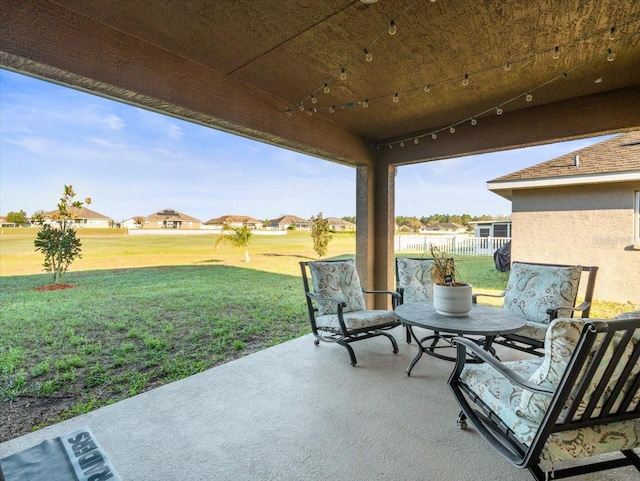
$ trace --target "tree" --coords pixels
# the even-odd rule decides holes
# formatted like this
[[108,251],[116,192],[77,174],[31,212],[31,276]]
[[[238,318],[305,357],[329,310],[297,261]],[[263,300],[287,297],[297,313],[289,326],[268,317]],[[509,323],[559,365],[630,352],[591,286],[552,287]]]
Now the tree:
[[317,216],[311,216],[311,234],[313,241],[313,248],[319,258],[325,256],[328,249],[328,245],[332,238],[331,230],[329,222],[322,217],[322,212],[319,212]]
[[356,222],[356,217],[354,216],[345,216],[341,219],[355,224]]
[[252,235],[251,229],[246,225],[236,228],[226,224],[222,227],[222,234],[216,241],[214,245],[215,249],[222,243],[228,243],[235,247],[244,248],[245,253],[244,260],[246,262],[250,262],[248,247]]
[[91,199],[87,198],[84,203],[72,200],[76,195],[71,185],[65,185],[63,194],[58,205],[57,213],[53,215],[50,221],[46,220],[42,213],[37,213],[32,220],[38,225],[39,229],[34,244],[37,251],[41,251],[45,257],[43,267],[46,272],[52,273],[54,284],[58,284],[72,262],[77,258],[81,258],[81,242],[76,236],[76,232],[73,226],[73,219],[77,217],[75,209],[80,209],[85,203],[90,205]]
[[8,212],[6,218],[6,222],[15,224],[19,226],[29,224],[29,220],[28,220],[26,212],[22,210],[18,212]]

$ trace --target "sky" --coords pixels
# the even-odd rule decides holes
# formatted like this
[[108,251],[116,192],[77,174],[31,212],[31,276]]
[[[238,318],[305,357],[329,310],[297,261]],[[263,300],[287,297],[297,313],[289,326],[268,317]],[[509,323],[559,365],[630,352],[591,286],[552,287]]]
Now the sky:
[[[146,216],[163,209],[174,209],[204,221],[227,214],[244,215],[263,220],[290,214],[308,218],[322,211],[324,217],[356,216],[356,172],[353,168],[276,147],[8,71],[0,69],[0,215],[23,210],[29,216],[39,210],[54,210],[65,185],[73,185],[78,200],[93,199],[89,208],[118,222],[137,216]],[[433,214],[457,214],[507,216],[511,214],[510,202],[487,190],[487,181],[591,145],[608,137],[595,138],[400,167],[396,176],[396,215],[421,217]]]

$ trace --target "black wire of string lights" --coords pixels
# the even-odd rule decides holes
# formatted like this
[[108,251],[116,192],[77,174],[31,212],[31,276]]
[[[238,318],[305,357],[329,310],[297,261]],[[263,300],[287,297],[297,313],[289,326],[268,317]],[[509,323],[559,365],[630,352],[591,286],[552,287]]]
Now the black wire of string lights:
[[[332,114],[338,109],[347,109],[357,106],[368,107],[370,102],[391,97],[394,103],[398,103],[401,96],[422,90],[428,93],[434,88],[444,84],[460,82],[463,87],[467,87],[470,83],[470,77],[501,69],[508,72],[515,65],[523,63],[537,57],[550,54],[554,60],[559,59],[562,53],[581,43],[602,35],[606,33],[610,41],[614,41],[623,28],[640,21],[640,17],[633,19],[618,26],[598,30],[591,34],[577,39],[570,43],[555,46],[549,49],[532,53],[516,59],[509,60],[502,64],[483,68],[472,72],[468,72],[414,88],[350,102],[339,105],[323,106],[315,106],[318,100],[317,93],[321,91],[329,93],[331,83],[337,79],[346,80],[347,69],[355,62],[364,57],[365,61],[372,61],[373,56],[369,49],[387,32],[394,36],[398,29],[395,20],[406,14],[415,3],[413,0],[400,12],[391,19],[388,29],[379,34],[360,54],[352,58],[345,66],[341,67],[340,74],[332,77],[326,81],[306,98],[297,102],[299,110],[311,115],[319,110],[327,110]],[[567,74],[589,62],[587,61],[571,68],[557,76],[493,107],[444,128],[429,133],[390,143],[390,147],[397,142],[403,145],[405,141],[413,139],[416,144],[418,139],[430,135],[435,139],[438,133],[447,129],[454,134],[456,126],[468,122],[472,125],[478,124],[476,118],[495,110],[498,115],[502,115],[502,107],[522,97],[527,101],[532,101],[532,92],[541,88],[561,78],[566,78]],[[612,49],[606,49],[607,60],[613,61],[615,54]],[[308,99],[314,105],[307,110],[303,105]],[[290,106],[285,111],[287,115],[292,116],[292,110]]]

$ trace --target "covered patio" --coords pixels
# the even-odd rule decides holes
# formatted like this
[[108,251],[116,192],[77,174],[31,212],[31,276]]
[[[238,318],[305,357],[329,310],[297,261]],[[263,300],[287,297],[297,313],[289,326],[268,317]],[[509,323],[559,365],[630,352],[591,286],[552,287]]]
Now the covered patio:
[[[0,445],[0,458],[84,426],[90,427],[124,481],[190,480],[345,480],[360,481],[383,480],[461,480],[530,481],[529,472],[511,466],[472,430],[460,430],[455,426],[459,409],[446,383],[454,363],[423,356],[409,378],[404,371],[415,354],[415,346],[400,342],[400,353],[394,356],[386,339],[376,338],[356,344],[359,366],[351,367],[344,349],[336,345],[313,346],[313,336],[308,335],[190,377],[18,438]],[[629,481],[637,479],[637,471],[628,467],[579,477],[586,481]],[[518,353],[499,351],[504,359],[515,359]],[[400,328],[393,332],[398,340],[404,339]]]
[[398,166],[638,129],[640,124],[640,6],[639,2],[599,1],[564,2],[544,0],[528,4],[516,1],[354,0],[309,1],[243,0],[160,2],[87,2],[79,0],[7,0],[0,14],[0,66],[6,68],[296,151],[354,167],[357,181],[357,267],[366,289],[387,289],[393,286],[394,179]]

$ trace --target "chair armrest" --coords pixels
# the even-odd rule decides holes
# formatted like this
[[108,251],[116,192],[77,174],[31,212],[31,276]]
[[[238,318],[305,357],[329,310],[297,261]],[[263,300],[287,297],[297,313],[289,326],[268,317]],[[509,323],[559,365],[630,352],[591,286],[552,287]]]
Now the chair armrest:
[[346,307],[346,302],[333,298],[323,298],[309,292],[306,292],[306,294],[309,298],[314,300],[317,301],[329,301],[334,302],[343,308]]
[[566,307],[550,308],[545,311],[550,316],[550,320],[555,320],[558,316],[559,309],[568,310],[572,312],[583,311],[587,309],[591,306],[591,302],[585,301],[578,306],[570,308]]
[[488,297],[496,298],[500,298],[505,297],[505,292],[503,291],[502,293],[496,294],[483,294],[485,293],[472,294],[472,302],[473,304],[477,304],[477,298],[481,296]]
[[511,370],[501,362],[486,351],[472,340],[461,337],[456,337],[452,339],[452,344],[457,347],[457,364],[454,372],[460,373],[467,357],[466,350],[472,351],[475,356],[491,366],[495,370],[512,383],[520,387],[534,392],[552,396],[555,392],[533,383]]
[[401,295],[397,292],[393,291],[377,291],[363,290],[362,292],[366,294],[386,294],[391,295],[392,298],[396,299],[400,299]]

